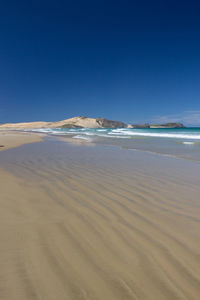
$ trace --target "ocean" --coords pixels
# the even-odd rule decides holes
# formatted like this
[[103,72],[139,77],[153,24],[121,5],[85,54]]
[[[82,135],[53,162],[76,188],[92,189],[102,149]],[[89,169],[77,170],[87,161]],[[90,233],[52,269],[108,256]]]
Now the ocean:
[[32,131],[45,133],[49,135],[58,136],[69,137],[73,140],[79,141],[81,140],[88,143],[120,146],[120,147],[132,150],[139,150],[146,151],[163,155],[168,155],[198,161],[200,161],[200,128],[186,128],[164,129],[140,129],[118,128],[113,129],[109,128],[94,129],[88,128],[75,129],[47,128],[42,128],[40,129],[33,129]]

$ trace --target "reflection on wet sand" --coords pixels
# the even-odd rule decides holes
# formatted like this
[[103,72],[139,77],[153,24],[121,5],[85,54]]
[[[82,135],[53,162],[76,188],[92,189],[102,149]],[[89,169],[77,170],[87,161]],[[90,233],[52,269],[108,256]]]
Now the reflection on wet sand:
[[1,190],[0,207],[0,274],[1,278],[0,298],[6,300],[41,299],[45,300],[66,299],[159,299],[199,299],[200,273],[199,257],[200,241],[200,204],[199,199],[200,189],[199,182],[200,166],[192,162],[109,147],[87,147],[54,141],[41,142],[2,152],[0,158],[2,169],[0,173],[0,186]]

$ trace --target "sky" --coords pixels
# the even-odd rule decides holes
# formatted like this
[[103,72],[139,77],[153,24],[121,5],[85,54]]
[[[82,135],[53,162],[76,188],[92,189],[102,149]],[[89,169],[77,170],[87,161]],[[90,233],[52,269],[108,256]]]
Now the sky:
[[169,0],[149,1],[138,0],[108,1],[101,0],[83,1],[38,0],[32,1],[8,1],[0,1],[0,122],[49,121],[55,121],[81,115],[91,117],[100,117],[132,123],[181,121],[188,125],[200,126],[200,1]]

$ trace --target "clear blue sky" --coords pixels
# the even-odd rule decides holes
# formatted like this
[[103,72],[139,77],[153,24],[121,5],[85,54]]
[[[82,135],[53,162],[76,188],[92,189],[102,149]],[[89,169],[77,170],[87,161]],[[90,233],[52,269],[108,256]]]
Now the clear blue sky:
[[83,1],[50,1],[19,1],[8,1],[1,1],[0,8],[0,122],[12,122],[46,120],[52,121],[80,115],[109,118],[134,123],[161,121],[181,120],[189,124],[200,125],[200,1],[173,0],[145,1],[140,0],[106,1],[101,0]]

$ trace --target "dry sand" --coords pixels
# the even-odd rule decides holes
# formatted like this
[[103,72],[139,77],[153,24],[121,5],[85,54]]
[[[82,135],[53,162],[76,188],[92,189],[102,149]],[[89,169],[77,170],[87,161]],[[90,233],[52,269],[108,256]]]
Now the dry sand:
[[198,184],[194,182],[181,181],[181,176],[156,176],[153,172],[149,173],[136,168],[132,170],[120,169],[118,165],[111,166],[98,163],[98,168],[89,161],[87,165],[79,163],[70,153],[69,148],[67,163],[57,159],[57,163],[48,166],[42,155],[38,159],[37,164],[28,159],[22,163],[18,162],[18,167],[21,173],[20,178],[4,170],[0,170],[0,300],[24,300],[39,299],[43,300],[72,299],[99,299],[103,300],[130,299],[152,300],[199,299],[200,291],[200,216],[200,206],[199,202],[200,188]]

